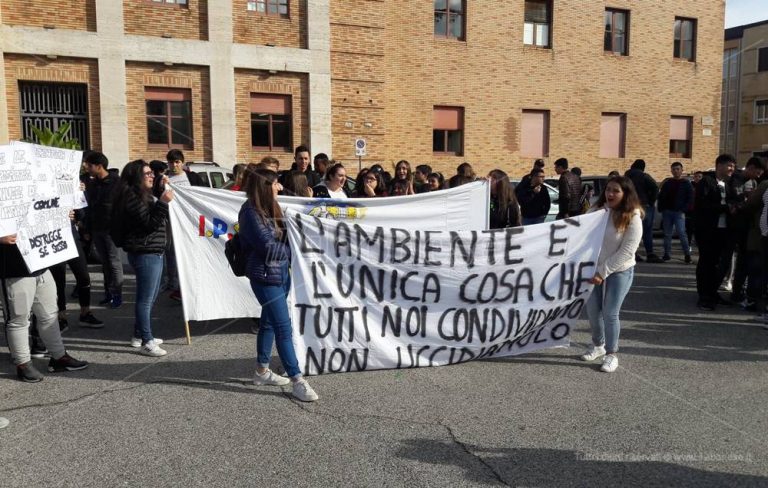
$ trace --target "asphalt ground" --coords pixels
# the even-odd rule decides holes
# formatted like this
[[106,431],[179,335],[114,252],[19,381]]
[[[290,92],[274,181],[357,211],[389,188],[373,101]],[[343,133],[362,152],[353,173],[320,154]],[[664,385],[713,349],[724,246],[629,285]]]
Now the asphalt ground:
[[[186,346],[180,306],[163,294],[154,310],[156,335],[165,339],[169,355],[158,360],[137,355],[127,344],[132,330],[133,279],[126,277],[126,304],[118,310],[93,309],[108,324],[104,330],[78,328],[76,301],[69,299],[71,329],[64,336],[69,352],[92,363],[88,370],[48,376],[39,384],[17,382],[3,338],[0,350],[0,414],[12,422],[0,432],[0,487],[54,486],[101,487],[124,486],[498,486],[768,486],[768,331],[748,320],[755,315],[730,306],[706,314],[696,309],[694,267],[676,259],[665,264],[637,264],[635,282],[622,312],[620,367],[614,375],[599,372],[598,365],[581,362],[577,357],[589,339],[587,322],[581,320],[571,348],[445,367],[326,375],[309,379],[321,399],[312,405],[292,401],[289,389],[251,386],[256,342],[248,319],[192,323],[193,345]],[[101,276],[93,266],[94,302],[101,296]],[[35,360],[43,372],[46,360]]]

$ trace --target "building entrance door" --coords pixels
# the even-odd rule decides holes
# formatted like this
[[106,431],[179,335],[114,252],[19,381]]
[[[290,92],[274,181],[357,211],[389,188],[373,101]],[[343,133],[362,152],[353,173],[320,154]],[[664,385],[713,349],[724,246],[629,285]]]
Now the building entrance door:
[[68,137],[77,139],[82,149],[89,149],[88,110],[87,85],[82,84],[34,82],[19,81],[22,134],[23,139],[36,142],[37,138],[30,127],[47,128],[55,132],[62,123],[68,122],[72,125]]

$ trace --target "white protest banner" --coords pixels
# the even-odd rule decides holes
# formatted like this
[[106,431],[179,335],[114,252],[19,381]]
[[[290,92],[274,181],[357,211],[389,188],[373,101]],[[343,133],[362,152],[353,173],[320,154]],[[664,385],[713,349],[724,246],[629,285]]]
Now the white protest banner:
[[10,146],[13,151],[23,151],[28,154],[33,183],[33,199],[27,205],[26,215],[22,217],[17,234],[17,245],[30,272],[36,271],[77,257],[77,250],[72,233],[69,214],[75,204],[75,196],[79,191],[79,174],[83,152],[19,142],[15,142]]
[[[240,207],[245,201],[245,193],[218,189],[173,186],[176,196],[170,207],[175,252],[178,265],[185,320],[209,320],[227,318],[256,317],[260,316],[260,308],[256,302],[247,279],[234,276],[224,256],[224,243],[238,230],[236,226]],[[476,182],[453,189],[411,196],[363,199],[336,200],[289,197],[279,197],[280,207],[320,217],[331,217],[375,225],[396,226],[411,229],[442,230],[481,230],[487,228],[488,214],[488,183]]]
[[568,344],[569,334],[581,312],[592,289],[589,279],[593,277],[607,219],[603,211],[565,220],[525,227],[480,231],[433,231],[369,226],[362,223],[318,219],[294,212],[288,215],[289,239],[293,254],[291,301],[294,339],[299,365],[306,374],[433,366],[460,363],[475,359],[512,355]]
[[30,148],[26,146],[0,146],[0,236],[5,236],[15,234],[28,210],[29,204],[33,201],[35,192],[32,170],[32,153]]

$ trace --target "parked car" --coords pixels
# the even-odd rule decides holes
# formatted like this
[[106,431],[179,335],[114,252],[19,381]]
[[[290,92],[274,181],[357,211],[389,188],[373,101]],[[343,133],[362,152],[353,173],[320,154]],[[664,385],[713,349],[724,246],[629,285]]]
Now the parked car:
[[190,170],[198,174],[205,186],[213,188],[224,188],[228,181],[233,180],[233,170],[230,168],[223,167],[214,162],[189,162],[188,166]]
[[[554,187],[546,182],[545,181],[544,186],[548,192],[550,197],[551,205],[549,212],[546,217],[545,222],[550,222],[556,220],[559,209],[558,205],[559,201],[559,193],[556,187]],[[520,180],[511,180],[513,190],[519,184]]]

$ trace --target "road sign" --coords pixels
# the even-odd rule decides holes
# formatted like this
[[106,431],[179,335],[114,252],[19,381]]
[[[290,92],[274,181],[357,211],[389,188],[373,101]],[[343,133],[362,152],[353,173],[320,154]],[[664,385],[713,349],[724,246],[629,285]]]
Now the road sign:
[[355,156],[357,157],[361,157],[366,155],[366,147],[367,147],[365,139],[359,138],[355,140]]

